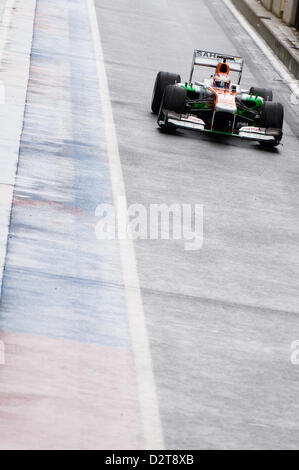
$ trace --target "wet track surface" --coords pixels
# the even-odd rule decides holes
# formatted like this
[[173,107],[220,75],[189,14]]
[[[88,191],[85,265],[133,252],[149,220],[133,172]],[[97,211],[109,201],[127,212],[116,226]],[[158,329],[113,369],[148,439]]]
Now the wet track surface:
[[[204,208],[204,245],[200,251],[184,251],[184,241],[137,241],[135,248],[165,445],[169,449],[297,448],[299,439],[299,367],[290,363],[291,343],[299,338],[298,285],[299,278],[298,231],[299,194],[298,125],[298,106],[289,106],[290,92],[263,55],[220,0],[180,2],[176,0],[153,2],[142,0],[120,1],[96,0],[96,3],[128,204],[202,204]],[[58,22],[54,1],[40,0],[38,4],[28,96],[0,313],[0,326],[11,355],[11,368],[5,372],[5,412],[0,427],[2,447],[137,448],[143,446],[136,388],[134,362],[125,312],[119,255],[115,245],[100,245],[94,237],[95,206],[112,201],[101,116],[102,110],[98,92],[85,2],[61,2]],[[194,47],[242,55],[246,61],[242,86],[268,86],[274,89],[274,97],[285,105],[286,115],[283,144],[273,151],[262,150],[258,144],[208,137],[186,131],[171,135],[160,131],[149,109],[155,74],[160,70],[180,73],[187,80]]]
[[[298,369],[290,363],[290,344],[299,335],[298,298],[299,260],[297,252],[298,242],[298,140],[298,108],[287,106],[290,93],[262,54],[221,1],[184,1],[158,2],[133,1],[124,8],[122,2],[97,1],[97,7],[123,169],[129,203],[197,203],[205,205],[204,249],[197,252],[185,252],[181,242],[144,241],[136,243],[138,267],[149,334],[166,448],[285,448],[297,447],[299,436]],[[286,107],[286,121],[283,145],[275,152],[264,151],[256,144],[207,138],[195,133],[183,131],[174,136],[161,133],[149,108],[154,77],[159,70],[181,73],[182,79],[188,79],[193,47],[243,55],[246,61],[242,84],[244,88],[255,85],[273,87],[276,99],[281,100]]]

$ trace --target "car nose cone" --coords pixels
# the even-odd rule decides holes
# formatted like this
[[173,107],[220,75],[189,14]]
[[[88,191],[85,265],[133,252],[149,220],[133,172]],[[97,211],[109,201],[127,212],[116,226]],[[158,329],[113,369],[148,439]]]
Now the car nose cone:
[[237,108],[236,105],[231,104],[227,103],[217,103],[215,106],[215,111],[218,112],[222,112],[234,114],[237,112]]

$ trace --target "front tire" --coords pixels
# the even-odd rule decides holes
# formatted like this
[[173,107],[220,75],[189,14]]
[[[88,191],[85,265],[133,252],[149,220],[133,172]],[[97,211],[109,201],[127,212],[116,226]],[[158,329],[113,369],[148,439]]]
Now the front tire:
[[165,89],[164,94],[162,99],[158,116],[158,125],[162,128],[176,130],[176,125],[167,123],[168,111],[173,111],[179,114],[183,114],[186,110],[186,91],[184,88],[174,85],[168,85]]
[[162,108],[172,111],[176,112],[178,114],[183,114],[186,110],[186,90],[180,86],[172,85],[168,85],[165,90],[162,103]]
[[277,146],[280,142],[282,138],[283,133],[282,135],[284,116],[284,109],[282,104],[278,103],[268,102],[264,102],[261,115],[261,119],[260,123],[261,127],[268,129],[274,129],[280,131],[279,135],[275,141],[270,143],[268,141],[260,144],[264,147],[273,147]]
[[151,109],[154,114],[158,114],[160,109],[161,103],[165,89],[169,85],[173,85],[181,82],[181,78],[179,74],[170,73],[161,71],[157,75],[155,82],[154,87],[152,98]]
[[261,126],[267,128],[279,129],[281,130],[283,129],[284,111],[282,104],[278,103],[268,102],[264,102],[263,105],[261,116]]

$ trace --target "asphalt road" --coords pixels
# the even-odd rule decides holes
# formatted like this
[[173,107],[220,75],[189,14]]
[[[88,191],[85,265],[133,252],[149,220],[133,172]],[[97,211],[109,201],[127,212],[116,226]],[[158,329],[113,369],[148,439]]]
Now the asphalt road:
[[[184,241],[135,241],[137,265],[166,449],[286,449],[299,448],[299,366],[291,363],[291,343],[299,338],[298,293],[299,267],[298,190],[298,106],[289,106],[290,91],[221,0],[121,1],[95,0],[97,9],[128,204],[202,204],[204,208],[204,245],[200,251],[184,251]],[[96,205],[113,202],[105,138],[103,110],[86,2],[79,0],[38,0],[36,13],[29,84],[13,206],[0,309],[0,338],[5,346],[5,364],[1,364],[0,397],[0,448],[73,448],[136,449],[144,446],[134,355],[126,310],[118,244],[99,243],[94,234]],[[187,80],[194,47],[242,55],[246,61],[243,86],[272,86],[276,98],[285,105],[286,115],[283,144],[276,151],[263,151],[258,144],[228,139],[216,139],[185,131],[170,135],[160,131],[149,108],[155,75],[160,70],[180,73]]]
[[[148,2],[144,0],[120,1],[97,0],[96,4],[104,51],[123,170],[129,204],[140,203],[148,207],[152,203],[196,203],[204,205],[204,245],[202,251],[185,252],[182,243],[171,241],[136,241],[138,269],[149,335],[166,448],[277,448],[297,448],[299,440],[299,368],[290,363],[291,343],[299,337],[298,294],[299,275],[298,186],[299,169],[298,150],[298,106],[289,107],[290,92],[265,57],[220,0],[199,1],[195,0]],[[283,144],[275,151],[263,151],[258,144],[206,138],[193,132],[181,132],[176,135],[166,135],[157,129],[155,117],[150,112],[150,102],[154,77],[159,70],[178,72],[187,80],[194,47],[242,55],[246,61],[243,82],[244,88],[254,85],[274,88],[275,99],[285,104],[286,116]]]

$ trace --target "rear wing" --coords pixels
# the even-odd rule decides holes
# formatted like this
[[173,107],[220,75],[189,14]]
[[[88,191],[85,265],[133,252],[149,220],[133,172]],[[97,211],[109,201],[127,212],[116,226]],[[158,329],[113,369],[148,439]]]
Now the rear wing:
[[220,62],[225,62],[229,65],[230,71],[238,72],[239,74],[238,85],[240,83],[242,76],[243,67],[244,63],[244,59],[235,56],[200,50],[194,50],[194,52],[189,82],[191,83],[195,66],[200,66],[211,67],[216,68]]

